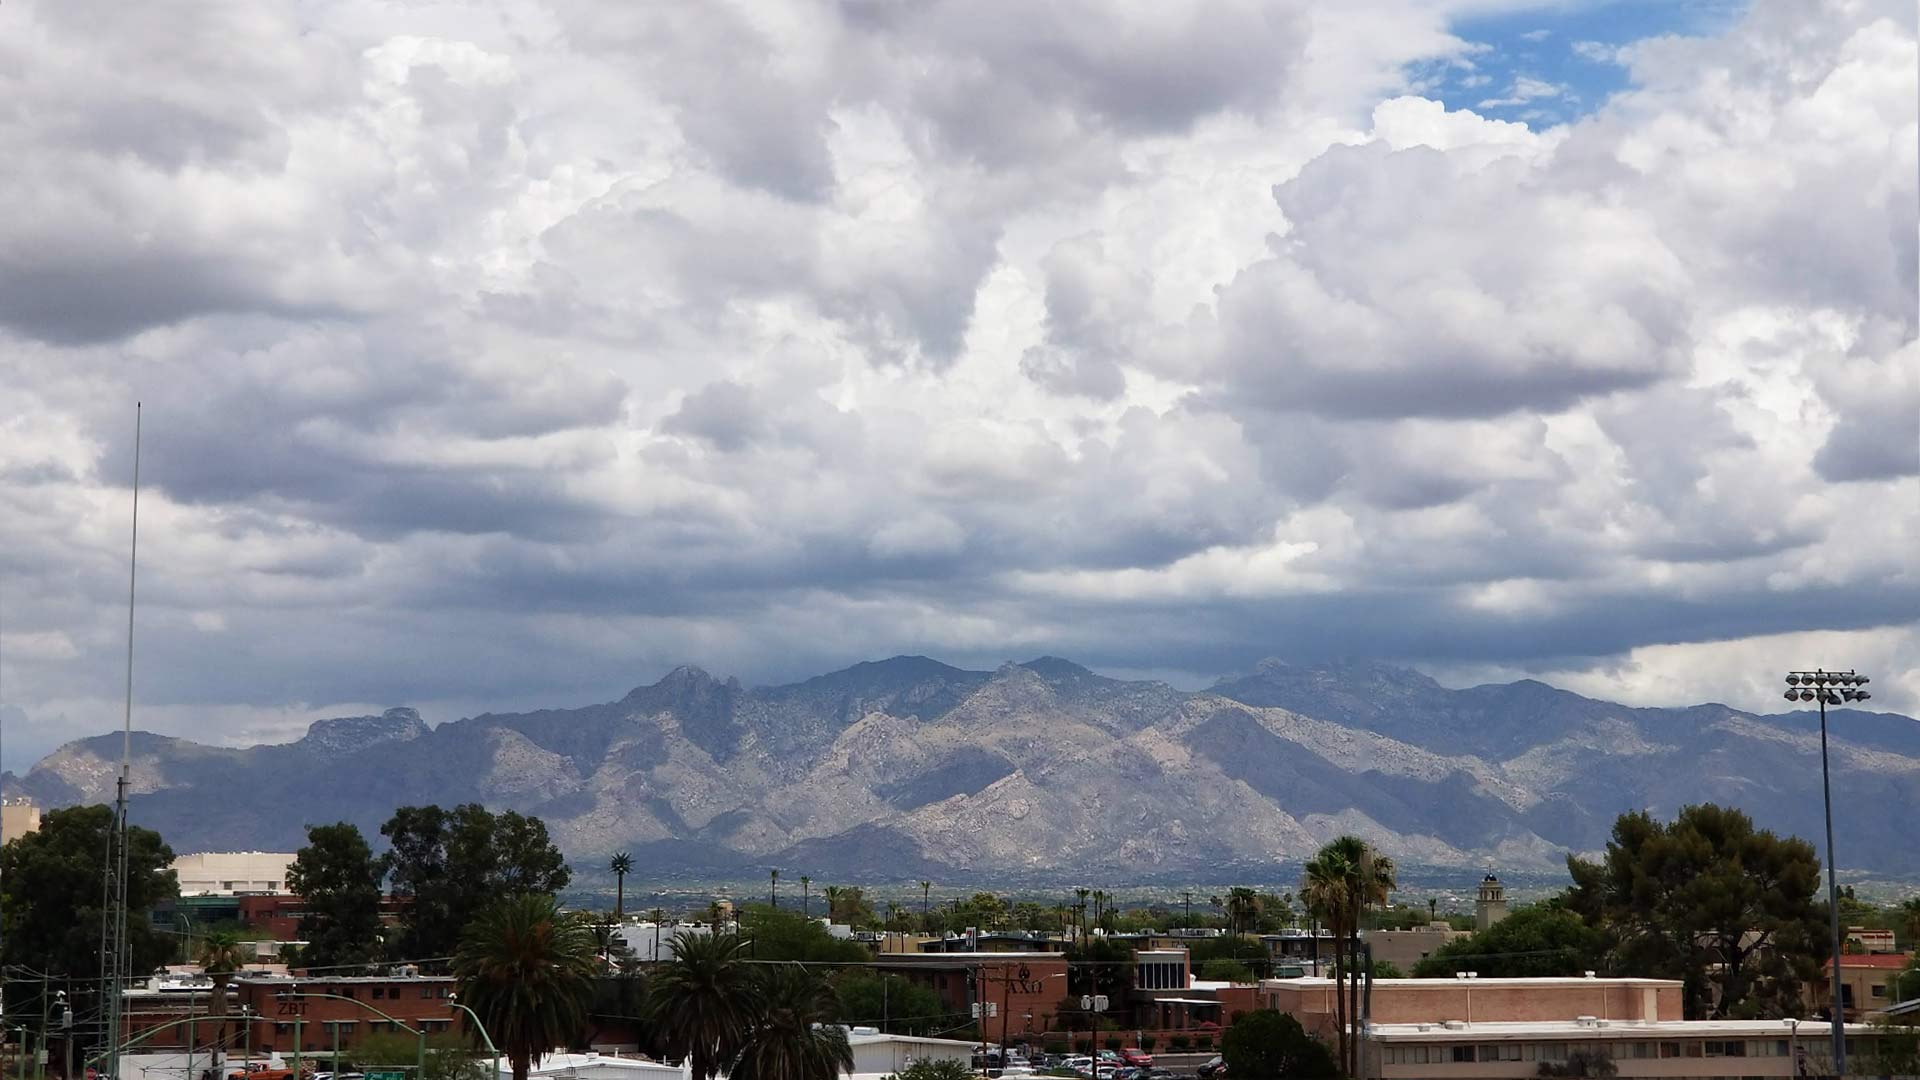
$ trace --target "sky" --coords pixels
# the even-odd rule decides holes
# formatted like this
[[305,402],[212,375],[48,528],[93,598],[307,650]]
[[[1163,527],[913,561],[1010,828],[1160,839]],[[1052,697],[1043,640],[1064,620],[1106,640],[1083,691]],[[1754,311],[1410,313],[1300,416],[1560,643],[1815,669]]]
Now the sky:
[[605,4],[571,0],[221,0],[186,6],[11,0],[0,17],[0,511],[0,706],[7,767],[120,723],[134,403],[143,402],[135,725],[218,743],[291,739],[312,719],[410,703],[435,723],[482,711],[608,701],[684,662],[767,684],[905,652],[981,667],[1053,653],[1109,673],[1200,686],[1268,658],[1404,662],[1453,685],[1530,676],[1624,703],[1776,707],[1787,668],[1856,666],[1888,709],[1919,712],[1920,372],[1916,372],[1916,30],[1912,0],[1705,2],[876,0]]

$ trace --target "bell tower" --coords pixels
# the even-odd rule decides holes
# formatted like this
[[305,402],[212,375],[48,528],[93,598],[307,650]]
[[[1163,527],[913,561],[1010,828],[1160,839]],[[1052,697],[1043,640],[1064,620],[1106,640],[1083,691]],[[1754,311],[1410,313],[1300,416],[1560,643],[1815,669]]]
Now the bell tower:
[[1484,931],[1505,918],[1507,914],[1507,903],[1504,894],[1504,886],[1490,870],[1480,883],[1476,903],[1476,931]]

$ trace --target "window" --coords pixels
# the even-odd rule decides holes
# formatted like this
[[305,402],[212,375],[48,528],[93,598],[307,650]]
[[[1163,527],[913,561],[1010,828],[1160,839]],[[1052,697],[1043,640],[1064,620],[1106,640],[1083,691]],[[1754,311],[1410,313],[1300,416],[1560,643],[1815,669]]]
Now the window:
[[374,1000],[378,1000],[383,999],[386,995],[386,991],[384,987],[380,986],[375,986],[371,988],[370,997]]
[[276,1034],[291,1034],[295,1026],[291,1023],[279,1022],[274,1023],[274,1030]]
[[1884,984],[1873,984],[1870,988],[1870,996],[1874,998],[1885,998],[1887,995],[1887,986]]
[[1664,1041],[1659,1043],[1659,1057],[1664,1059],[1681,1057],[1681,1044],[1676,1041]]
[[1452,1048],[1452,1062],[1471,1062],[1475,1061],[1474,1047],[1470,1045],[1457,1045]]

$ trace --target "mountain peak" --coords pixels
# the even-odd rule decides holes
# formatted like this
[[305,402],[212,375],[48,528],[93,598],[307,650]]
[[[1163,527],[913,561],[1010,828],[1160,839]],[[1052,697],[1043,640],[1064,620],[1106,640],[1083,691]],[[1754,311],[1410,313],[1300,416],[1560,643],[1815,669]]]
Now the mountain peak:
[[1032,671],[1047,679],[1078,679],[1098,676],[1091,670],[1081,665],[1056,656],[1046,655],[1016,665]]
[[416,710],[409,707],[393,707],[378,716],[342,717],[321,719],[312,723],[298,745],[323,752],[339,752],[356,750],[375,743],[412,740],[427,734],[429,729]]

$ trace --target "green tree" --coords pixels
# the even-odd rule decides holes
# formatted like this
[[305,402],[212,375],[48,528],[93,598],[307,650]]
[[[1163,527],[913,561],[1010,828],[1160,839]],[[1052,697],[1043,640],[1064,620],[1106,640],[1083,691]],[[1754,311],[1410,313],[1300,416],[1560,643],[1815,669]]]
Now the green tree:
[[895,1074],[891,1074],[891,1080],[974,1080],[975,1074],[967,1062],[947,1058],[921,1058]]
[[1065,954],[1068,966],[1068,993],[1072,996],[1105,994],[1110,998],[1110,1012],[1125,1012],[1124,1001],[1131,983],[1133,968],[1133,952],[1129,945],[1103,937],[1096,937],[1070,947]]
[[1294,1016],[1269,1009],[1262,1009],[1238,1014],[1222,1038],[1222,1056],[1228,1076],[1235,1080],[1281,1080],[1335,1078],[1342,1072],[1324,1044],[1308,1035]]
[[977,892],[970,897],[959,902],[954,911],[954,924],[959,927],[975,927],[982,931],[1006,929],[1010,924],[1010,908],[1004,900],[990,892]]
[[1395,964],[1390,961],[1381,960],[1373,962],[1370,975],[1374,979],[1398,979],[1407,977],[1405,973]]
[[647,1015],[667,1056],[687,1061],[694,1080],[709,1080],[733,1061],[744,1044],[758,1014],[759,989],[745,955],[746,941],[737,935],[720,933],[697,935],[682,932],[673,938],[673,959],[660,964],[649,983]]
[[571,875],[541,820],[509,810],[495,816],[478,804],[463,804],[448,812],[437,806],[401,807],[381,829],[391,848],[378,864],[396,894],[411,898],[404,911],[398,952],[405,958],[428,961],[449,955],[459,945],[464,928],[494,899],[513,893],[554,893],[566,887]]
[[1191,962],[1198,969],[1215,960],[1225,960],[1239,963],[1249,969],[1256,977],[1263,976],[1271,971],[1271,956],[1266,946],[1259,941],[1237,936],[1220,936],[1208,938],[1192,939],[1188,942]]
[[1247,965],[1237,960],[1225,958],[1216,958],[1207,961],[1198,968],[1198,976],[1201,980],[1240,983],[1250,983],[1254,981],[1254,974]]
[[1591,1052],[1583,1050],[1571,1051],[1564,1062],[1541,1062],[1536,1073],[1541,1077],[1575,1077],[1608,1078],[1617,1076],[1618,1068],[1610,1056],[1603,1052]]
[[219,1040],[218,1045],[224,1045],[226,1029],[225,1018],[229,1011],[228,998],[228,987],[233,976],[253,954],[252,946],[233,931],[224,929],[213,929],[202,935],[196,950],[196,962],[209,977],[213,984],[209,999],[211,1011],[221,1018],[217,1025]]
[[379,866],[357,826],[345,822],[307,827],[308,843],[298,851],[287,873],[288,888],[304,899],[306,911],[300,922],[300,934],[308,943],[304,958],[309,967],[339,969],[370,964],[380,956],[381,944]]
[[[478,1059],[468,1041],[462,1036],[448,1033],[428,1036],[425,1069],[422,1080],[486,1080],[487,1063]],[[372,1032],[358,1040],[349,1060],[361,1070],[378,1068],[387,1071],[411,1071],[417,1062],[418,1042],[414,1036],[398,1033]]]
[[1920,896],[1915,896],[1904,901],[1896,911],[1901,939],[1909,951],[1920,951]]
[[[1664,975],[1685,980],[1688,1016],[1784,1016],[1800,1012],[1799,987],[1824,955],[1824,912],[1815,902],[1821,865],[1809,843],[1756,828],[1744,812],[1709,804],[1683,807],[1673,822],[1661,823],[1643,811],[1619,816],[1603,858],[1596,863],[1569,856],[1567,865],[1575,883],[1566,904],[1614,936],[1619,970],[1635,975]],[[1708,982],[1717,983],[1717,1000],[1709,1007]]]
[[1248,887],[1234,887],[1229,890],[1224,906],[1231,930],[1235,933],[1250,933],[1256,925],[1260,912],[1260,900],[1256,891]]
[[1570,910],[1551,904],[1538,904],[1514,910],[1508,917],[1484,931],[1448,942],[1415,966],[1416,977],[1451,977],[1455,972],[1472,970],[1487,978],[1577,976],[1589,970],[1606,969],[1607,935]]
[[1333,932],[1336,957],[1334,981],[1339,1058],[1340,1066],[1349,1076],[1357,1071],[1358,1047],[1349,1034],[1351,1020],[1359,1011],[1358,949],[1357,932],[1369,907],[1383,903],[1395,885],[1394,863],[1357,836],[1337,837],[1322,847],[1304,868],[1301,896],[1311,911],[1319,914]]
[[755,961],[792,961],[814,963],[862,963],[871,959],[871,952],[863,944],[850,939],[834,937],[826,927],[792,909],[779,909],[764,905],[756,904],[743,907],[742,936],[748,941],[750,958]]
[[[8,842],[0,852],[0,910],[4,910],[4,963],[75,976],[75,1016],[100,1010],[96,984],[83,978],[99,971],[104,859],[115,814],[108,806],[94,805],[51,810],[44,815],[39,829]],[[157,832],[132,825],[128,829],[127,934],[132,972],[150,972],[175,956],[175,942],[153,926],[150,913],[155,904],[178,896],[177,878],[170,868],[174,855]]]
[[835,1080],[854,1068],[846,1030],[835,1023],[838,1011],[833,989],[824,978],[800,964],[783,964],[764,969],[759,977],[758,1010],[756,1020],[729,1072],[730,1080]]
[[933,990],[893,975],[876,974],[871,969],[855,968],[844,971],[835,981],[842,1022],[851,1025],[870,1025],[891,1033],[929,1035],[951,1026],[954,1021],[944,1010],[944,1004]]
[[612,856],[608,868],[616,877],[616,907],[614,911],[614,919],[616,923],[622,921],[624,913],[624,879],[633,869],[632,857],[624,851]]
[[526,1080],[532,1061],[555,1048],[563,1048],[583,1028],[598,966],[592,935],[582,921],[562,914],[552,895],[522,892],[500,897],[484,908],[463,935],[452,964],[463,1003],[472,1008],[512,1067],[514,1080]]

